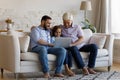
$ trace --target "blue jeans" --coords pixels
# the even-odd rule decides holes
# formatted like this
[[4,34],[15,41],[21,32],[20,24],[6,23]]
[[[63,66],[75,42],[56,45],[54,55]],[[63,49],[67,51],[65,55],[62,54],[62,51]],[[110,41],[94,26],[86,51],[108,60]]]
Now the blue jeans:
[[71,51],[67,50],[66,57],[65,58],[64,65],[67,64],[70,69],[72,66],[72,56]]
[[75,61],[77,66],[79,67],[77,68],[83,68],[85,65],[83,61],[82,57],[79,51],[86,52],[90,52],[88,66],[89,68],[93,68],[95,65],[96,58],[98,49],[96,45],[94,44],[89,44],[85,45],[79,49],[75,46],[73,46],[66,49],[69,50],[70,50],[73,57]]
[[76,46],[72,46],[72,47],[65,48],[70,51],[71,51],[71,53],[75,61],[78,68],[83,68],[85,65],[82,59],[82,55],[81,57],[79,50]]
[[95,65],[97,55],[98,49],[97,45],[95,44],[89,44],[85,45],[79,49],[79,51],[86,52],[90,52],[88,66],[89,68],[93,68]]
[[52,54],[56,55],[57,59],[56,60],[56,67],[55,74],[60,73],[61,73],[62,69],[63,63],[65,59],[66,54],[66,50],[65,49],[60,47],[61,48],[56,48],[52,47],[48,48],[44,46],[37,46],[33,48],[32,47],[32,52],[35,52],[39,54],[39,59],[41,63],[42,67],[43,73],[45,73],[49,72],[48,61],[47,54]]

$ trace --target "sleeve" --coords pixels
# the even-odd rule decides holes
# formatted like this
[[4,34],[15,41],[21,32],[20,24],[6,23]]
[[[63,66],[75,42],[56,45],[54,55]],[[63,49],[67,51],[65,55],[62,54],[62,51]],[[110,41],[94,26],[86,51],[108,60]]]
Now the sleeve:
[[51,37],[51,43],[54,43],[55,41],[55,37]]
[[31,37],[34,42],[38,42],[40,39],[40,35],[38,30],[36,29],[38,28],[33,28],[35,29],[32,29],[31,33]]
[[80,36],[84,36],[83,31],[81,27],[82,26],[78,26],[77,32],[77,36],[80,37]]

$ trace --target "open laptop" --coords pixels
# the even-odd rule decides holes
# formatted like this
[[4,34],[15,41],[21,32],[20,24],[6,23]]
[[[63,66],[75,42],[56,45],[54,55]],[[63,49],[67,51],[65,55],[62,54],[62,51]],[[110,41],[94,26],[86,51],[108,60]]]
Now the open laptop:
[[71,38],[69,37],[57,37],[56,39],[55,37],[55,42],[54,43],[55,47],[62,47],[66,48],[70,46],[71,42]]

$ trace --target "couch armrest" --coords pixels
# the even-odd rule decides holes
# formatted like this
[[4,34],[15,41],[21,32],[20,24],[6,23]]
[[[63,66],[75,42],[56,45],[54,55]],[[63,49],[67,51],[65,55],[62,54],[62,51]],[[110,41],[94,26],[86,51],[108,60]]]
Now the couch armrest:
[[12,72],[19,72],[20,70],[20,50],[19,41],[17,36],[7,35],[0,35],[0,67],[4,69],[8,70]]
[[109,58],[109,64],[112,65],[113,61],[113,49],[114,39],[114,35],[110,34],[100,33],[96,33],[92,35],[105,36],[106,36],[106,41],[104,47],[104,48],[108,50]]

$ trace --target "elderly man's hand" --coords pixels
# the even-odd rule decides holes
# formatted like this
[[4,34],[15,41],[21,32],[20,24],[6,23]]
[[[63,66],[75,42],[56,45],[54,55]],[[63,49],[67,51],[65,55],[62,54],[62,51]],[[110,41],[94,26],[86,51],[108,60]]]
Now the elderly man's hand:
[[75,45],[71,43],[70,46],[71,47]]

